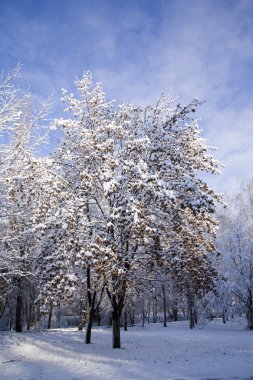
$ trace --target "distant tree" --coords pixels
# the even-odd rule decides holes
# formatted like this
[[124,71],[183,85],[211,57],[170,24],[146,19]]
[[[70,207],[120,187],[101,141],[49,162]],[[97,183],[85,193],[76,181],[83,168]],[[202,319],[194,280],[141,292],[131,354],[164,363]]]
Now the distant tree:
[[16,331],[22,331],[22,318],[23,302],[25,289],[28,285],[33,273],[30,263],[34,242],[33,236],[31,232],[31,222],[33,203],[32,197],[34,176],[33,155],[40,144],[46,137],[48,129],[44,129],[42,121],[46,117],[47,105],[42,105],[38,111],[32,112],[31,107],[31,99],[30,94],[24,92],[16,86],[14,81],[20,74],[20,66],[17,66],[10,75],[1,78],[0,85],[0,137],[1,141],[0,150],[0,212],[1,234],[0,243],[1,247],[0,260],[0,277],[2,285],[2,298],[15,293],[16,299]]
[[220,217],[220,232],[218,238],[218,247],[221,251],[220,262],[220,276],[224,279],[225,283],[220,292],[225,297],[229,299],[229,303],[234,305],[239,304],[242,310],[245,312],[249,329],[253,329],[253,241],[253,237],[252,233],[253,229],[252,219],[253,211],[253,182],[249,181],[235,197],[231,199],[228,207]]

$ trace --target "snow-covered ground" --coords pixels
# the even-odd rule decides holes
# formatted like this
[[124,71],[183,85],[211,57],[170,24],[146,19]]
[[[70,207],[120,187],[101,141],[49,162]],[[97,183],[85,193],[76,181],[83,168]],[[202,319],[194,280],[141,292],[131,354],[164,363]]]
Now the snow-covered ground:
[[246,330],[243,323],[229,322],[224,326],[219,320],[199,327],[189,331],[187,322],[171,322],[166,329],[160,324],[153,324],[147,325],[143,328],[139,326],[131,327],[128,332],[122,331],[122,349],[111,349],[111,330],[107,328],[95,328],[92,337],[93,344],[84,345],[84,333],[73,329],[58,329],[50,331],[17,333],[7,332],[0,332],[0,380],[96,380],[100,379],[139,380],[200,379],[253,380],[253,331]]

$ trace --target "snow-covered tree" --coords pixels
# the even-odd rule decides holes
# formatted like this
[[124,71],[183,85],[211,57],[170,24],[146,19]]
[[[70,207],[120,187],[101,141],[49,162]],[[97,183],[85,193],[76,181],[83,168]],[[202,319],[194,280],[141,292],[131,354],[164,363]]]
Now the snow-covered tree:
[[250,181],[243,186],[242,192],[237,194],[234,198],[230,200],[228,208],[220,217],[220,232],[218,238],[218,247],[221,253],[220,259],[221,263],[219,264],[220,270],[220,275],[223,279],[221,293],[223,298],[225,297],[230,301],[226,301],[226,304],[234,305],[239,304],[246,315],[249,330],[253,328],[253,237],[252,233],[253,223],[253,183]]
[[[138,268],[149,262],[155,251],[156,243],[159,239],[159,255],[169,268],[172,254],[178,252],[177,261],[184,262],[194,261],[191,266],[204,262],[204,250],[212,251],[213,247],[211,243],[215,228],[215,223],[211,215],[215,211],[214,201],[219,198],[199,177],[200,171],[217,172],[218,163],[209,154],[204,140],[200,137],[197,122],[192,116],[199,102],[195,100],[187,107],[175,106],[173,100],[166,95],[162,95],[155,107],[137,107],[127,104],[116,106],[107,101],[101,85],[93,85],[90,73],[86,73],[83,78],[75,82],[81,98],[75,97],[64,90],[62,100],[68,104],[66,110],[72,114],[73,118],[56,120],[54,125],[63,129],[64,136],[54,159],[60,165],[63,176],[73,190],[74,197],[79,206],[77,213],[82,233],[79,240],[77,258],[86,263],[88,269],[92,268],[105,287],[112,307],[113,335],[113,347],[120,347],[120,320],[125,304],[127,290]],[[96,288],[88,290],[89,294],[96,292]],[[193,259],[197,254],[201,259]]]
[[0,197],[1,233],[0,274],[1,280],[5,285],[4,294],[14,292],[16,296],[16,330],[21,332],[22,328],[21,316],[22,312],[23,287],[24,282],[28,283],[33,271],[30,266],[30,259],[32,254],[34,242],[33,236],[31,230],[33,203],[33,192],[34,178],[33,157],[39,145],[46,137],[47,131],[44,134],[42,121],[46,114],[47,106],[41,106],[38,112],[31,111],[31,98],[29,94],[23,92],[14,84],[13,80],[16,79],[20,72],[19,65],[12,73],[1,79],[0,88],[0,136],[1,140],[0,151]]

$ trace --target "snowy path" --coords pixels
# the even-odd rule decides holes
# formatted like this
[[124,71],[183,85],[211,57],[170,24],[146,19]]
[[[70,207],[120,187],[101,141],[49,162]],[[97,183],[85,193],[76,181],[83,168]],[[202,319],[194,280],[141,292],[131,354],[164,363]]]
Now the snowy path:
[[111,330],[107,328],[96,328],[92,336],[94,344],[88,345],[83,344],[84,334],[74,329],[64,329],[49,331],[24,333],[20,334],[5,332],[0,332],[0,380],[9,380],[110,380],[114,379],[131,380],[206,379],[253,380],[253,332],[245,330],[243,325],[229,323],[225,326],[219,323],[208,324],[203,328],[197,328],[191,331],[185,322],[169,323],[167,328],[163,328],[161,324],[150,324],[144,328],[138,327],[129,328],[128,332],[122,332],[122,349],[116,350],[111,349]]

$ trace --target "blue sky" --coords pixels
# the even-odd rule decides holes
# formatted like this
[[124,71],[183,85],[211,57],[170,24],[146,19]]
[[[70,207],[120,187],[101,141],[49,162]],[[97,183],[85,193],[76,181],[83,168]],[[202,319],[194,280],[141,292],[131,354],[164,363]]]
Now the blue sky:
[[253,21],[253,0],[248,0],[0,0],[0,44],[1,70],[10,71],[20,60],[23,65],[22,86],[29,89],[36,97],[45,98],[52,94],[57,103],[52,112],[54,117],[62,107],[59,103],[61,88],[73,89],[73,82],[76,76],[80,78],[85,70],[91,70],[95,80],[102,81],[109,97],[120,100],[142,103],[153,102],[162,90],[166,89],[183,103],[188,103],[195,97],[208,101],[199,109],[198,115],[201,119],[201,127],[209,145],[217,146],[220,150],[215,154],[226,166],[223,175],[208,181],[219,191],[226,191],[237,186],[241,178],[253,176]]

